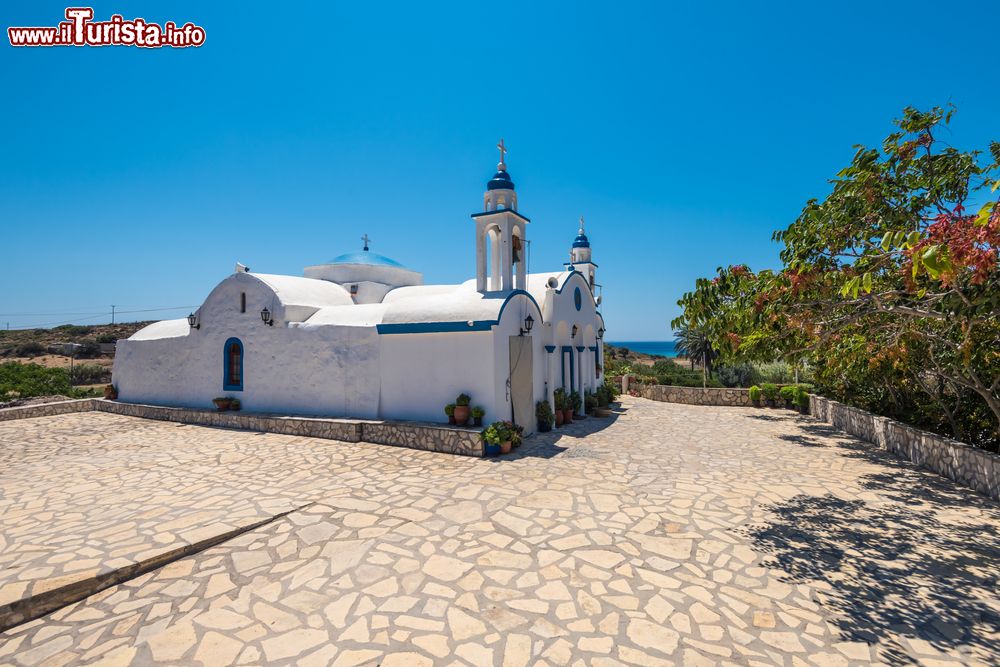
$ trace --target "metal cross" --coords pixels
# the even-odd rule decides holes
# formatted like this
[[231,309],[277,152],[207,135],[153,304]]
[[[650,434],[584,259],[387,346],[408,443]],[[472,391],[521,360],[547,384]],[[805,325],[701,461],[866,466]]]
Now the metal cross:
[[580,219],[580,229],[581,235],[584,231],[584,218],[581,214]]
[[371,239],[369,238],[367,234],[366,234],[360,239],[363,240],[364,245],[363,250],[368,252],[369,248],[369,243]]
[[508,151],[505,147],[503,138],[501,138],[497,146],[500,152],[500,164],[505,166],[505,155]]

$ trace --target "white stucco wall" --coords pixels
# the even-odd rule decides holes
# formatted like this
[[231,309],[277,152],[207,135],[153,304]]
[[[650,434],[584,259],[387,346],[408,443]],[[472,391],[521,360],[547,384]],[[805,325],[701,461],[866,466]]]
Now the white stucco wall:
[[[119,341],[112,375],[122,401],[210,408],[212,398],[225,395],[239,397],[246,411],[307,415],[377,417],[379,386],[379,339],[374,326],[333,326],[289,329],[279,293],[261,280],[243,273],[228,277],[215,288],[198,311],[201,329],[188,329],[183,321],[150,325],[128,340]],[[240,339],[244,348],[243,391],[224,390],[224,345],[231,336]],[[275,314],[275,326],[266,326],[260,318],[260,310],[266,306]],[[240,310],[240,293],[246,293],[246,313]],[[306,306],[292,304],[297,311]]]
[[441,422],[447,420],[442,408],[462,393],[470,394],[473,405],[481,405],[487,412],[486,419],[496,419],[496,407],[493,402],[494,392],[494,372],[491,350],[493,335],[489,330],[451,333],[402,333],[381,336],[381,397],[380,412],[384,418]]

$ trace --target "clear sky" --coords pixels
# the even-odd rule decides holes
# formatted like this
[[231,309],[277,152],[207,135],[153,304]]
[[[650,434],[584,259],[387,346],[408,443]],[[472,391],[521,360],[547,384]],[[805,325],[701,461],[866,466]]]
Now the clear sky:
[[[538,2],[131,2],[119,0],[94,5],[97,20],[117,13],[158,23],[191,21],[205,28],[208,41],[198,49],[77,48],[17,49],[0,44],[0,245],[0,326],[107,322],[111,303],[126,311],[197,305],[239,260],[259,272],[301,274],[301,268],[359,248],[362,233],[372,236],[372,248],[424,273],[426,283],[461,282],[474,273],[473,222],[497,160],[496,141],[504,136],[522,213],[531,218],[532,271],[552,270],[565,261],[580,215],[585,215],[599,273],[609,340],[667,340],[678,296],[720,265],[747,261],[754,269],[776,265],[778,249],[770,233],[792,221],[808,197],[825,195],[830,177],[850,160],[853,144],[880,142],[904,105],[957,104],[950,140],[959,148],[983,147],[1000,136],[1000,56],[991,26],[1000,23],[1000,2],[962,2],[630,3]],[[7,1],[0,6],[3,27],[57,25],[66,4]],[[124,315],[122,319],[181,317],[187,310]]]

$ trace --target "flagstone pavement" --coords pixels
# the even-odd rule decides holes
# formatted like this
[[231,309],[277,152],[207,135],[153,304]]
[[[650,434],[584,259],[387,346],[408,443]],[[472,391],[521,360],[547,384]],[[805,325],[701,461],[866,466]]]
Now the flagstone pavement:
[[[688,406],[625,398],[615,419],[591,419],[531,439],[511,456],[489,461],[389,447],[162,423],[96,412],[0,423],[0,605],[11,605],[162,558],[171,562],[0,633],[0,665],[130,664],[223,665],[705,665],[1000,664],[1000,505],[876,450],[819,422],[786,411]],[[205,549],[203,541],[239,534]]]

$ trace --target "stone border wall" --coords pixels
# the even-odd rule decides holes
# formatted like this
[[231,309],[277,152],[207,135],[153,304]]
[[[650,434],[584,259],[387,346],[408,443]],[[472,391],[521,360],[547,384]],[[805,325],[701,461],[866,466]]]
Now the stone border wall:
[[958,441],[914,428],[896,421],[816,395],[810,395],[810,413],[816,418],[859,438],[968,487],[995,500],[1000,500],[1000,457]]
[[99,399],[81,399],[79,400],[70,400],[26,406],[0,409],[0,421],[6,421],[16,419],[50,416],[72,413],[97,410],[96,404]]
[[0,421],[51,416],[79,412],[98,411],[133,417],[198,425],[319,438],[351,442],[366,442],[470,456],[484,456],[478,430],[419,423],[300,417],[236,412],[227,412],[125,403],[100,399],[82,399],[14,408],[0,409]]
[[734,388],[717,388],[685,387],[665,385],[639,385],[638,390],[641,397],[656,401],[695,405],[740,407],[751,405],[748,389]]

